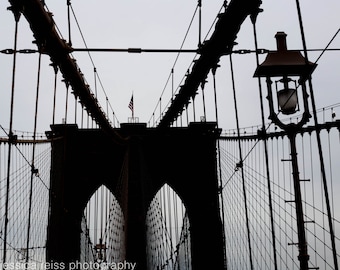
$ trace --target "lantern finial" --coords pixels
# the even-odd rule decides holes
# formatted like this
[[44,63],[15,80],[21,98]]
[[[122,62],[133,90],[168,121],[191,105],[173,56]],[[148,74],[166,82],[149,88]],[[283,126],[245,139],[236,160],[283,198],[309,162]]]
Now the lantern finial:
[[283,32],[277,32],[275,36],[277,44],[277,51],[287,51],[287,44],[286,40],[287,34]]

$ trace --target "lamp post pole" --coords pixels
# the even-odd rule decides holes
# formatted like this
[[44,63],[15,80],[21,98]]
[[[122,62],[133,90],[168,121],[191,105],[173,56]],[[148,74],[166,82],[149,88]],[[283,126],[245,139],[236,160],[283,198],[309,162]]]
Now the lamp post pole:
[[[277,46],[277,51],[269,52],[264,62],[257,67],[254,77],[267,77],[267,84],[269,108],[270,114],[268,118],[286,132],[290,142],[293,183],[294,189],[296,217],[298,241],[297,245],[299,254],[298,258],[300,262],[300,270],[309,270],[308,263],[309,259],[307,243],[301,191],[297,153],[296,146],[296,136],[299,131],[309,120],[311,116],[309,112],[308,103],[308,95],[305,83],[306,80],[314,70],[317,64],[308,61],[297,51],[291,51],[287,50],[286,35],[284,32],[277,32],[276,36]],[[302,96],[304,109],[302,117],[298,123],[284,124],[278,117],[279,113],[287,115],[293,114],[299,110],[299,106],[297,88],[296,83],[294,88],[290,88],[289,84],[293,81],[291,77],[298,77],[302,92],[299,96]],[[277,81],[283,83],[283,89],[277,92],[277,103],[279,111],[275,110],[271,77],[280,77],[281,79]]]
[[287,125],[282,123],[275,112],[274,108],[272,90],[272,83],[271,78],[267,77],[268,98],[269,104],[270,114],[269,118],[277,125],[281,127],[287,134],[290,144],[290,150],[292,169],[293,182],[295,201],[296,219],[298,239],[298,243],[296,243],[298,247],[299,253],[298,258],[300,262],[300,270],[309,270],[308,264],[309,258],[306,237],[304,216],[301,191],[298,161],[297,155],[296,144],[296,136],[300,128],[308,121],[309,117],[308,107],[307,100],[307,96],[304,85],[302,84],[305,107],[306,109],[300,122],[297,124],[292,123]]
[[302,201],[300,181],[297,155],[296,146],[296,135],[297,131],[293,125],[289,130],[287,130],[290,143],[292,170],[294,188],[295,198],[295,204],[296,216],[298,239],[298,247],[299,253],[298,258],[300,262],[300,270],[308,270],[308,264],[309,258],[306,238],[304,217]]

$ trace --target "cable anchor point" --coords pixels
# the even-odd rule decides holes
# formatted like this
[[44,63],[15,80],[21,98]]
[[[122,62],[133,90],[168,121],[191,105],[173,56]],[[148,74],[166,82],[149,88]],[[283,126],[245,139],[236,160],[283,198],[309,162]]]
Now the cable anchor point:
[[31,171],[33,175],[38,176],[39,176],[39,172],[38,168],[36,168],[33,164],[31,167]]
[[9,133],[8,138],[9,138],[8,141],[11,145],[12,144],[16,145],[17,143],[17,138],[18,140],[17,135],[13,134],[14,133]]
[[7,10],[12,11],[13,14],[16,22],[19,22],[23,8],[23,5],[21,4],[12,4],[12,6],[8,7]]
[[243,161],[241,160],[240,162],[236,163],[235,171],[237,171],[242,168],[243,168]]

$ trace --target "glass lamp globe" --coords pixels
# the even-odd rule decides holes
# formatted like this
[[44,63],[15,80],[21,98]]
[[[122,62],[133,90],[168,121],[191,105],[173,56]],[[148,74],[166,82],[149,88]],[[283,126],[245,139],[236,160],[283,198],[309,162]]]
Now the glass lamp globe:
[[279,107],[282,113],[286,115],[289,115],[295,113],[297,110],[298,101],[297,94],[297,90],[293,88],[285,88],[277,92],[278,97],[278,101]]

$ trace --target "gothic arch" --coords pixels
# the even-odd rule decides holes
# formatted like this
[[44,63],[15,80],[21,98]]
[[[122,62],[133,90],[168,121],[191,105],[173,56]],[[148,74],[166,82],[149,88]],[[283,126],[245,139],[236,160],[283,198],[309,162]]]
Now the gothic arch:
[[148,269],[156,269],[157,267],[161,269],[167,266],[174,269],[179,260],[178,255],[182,245],[187,243],[181,237],[185,220],[186,216],[186,212],[185,207],[182,201],[175,191],[167,184],[164,184],[162,188],[160,188],[149,205],[146,217],[146,231],[147,235],[146,248]]

